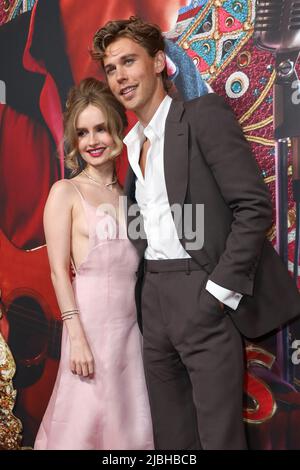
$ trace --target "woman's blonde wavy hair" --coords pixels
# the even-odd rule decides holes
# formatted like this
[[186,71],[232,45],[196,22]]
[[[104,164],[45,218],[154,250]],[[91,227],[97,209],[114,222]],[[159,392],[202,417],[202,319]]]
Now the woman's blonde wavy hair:
[[76,124],[79,114],[90,104],[99,108],[104,115],[106,128],[112,137],[115,144],[111,156],[116,157],[121,153],[123,146],[122,138],[127,124],[125,109],[117,100],[106,85],[102,82],[94,78],[86,78],[80,82],[78,86],[72,87],[68,95],[64,116],[64,137],[65,159],[65,166],[71,170],[71,176],[75,176],[81,172],[86,166],[86,162],[83,160],[78,151],[78,138],[76,128]]

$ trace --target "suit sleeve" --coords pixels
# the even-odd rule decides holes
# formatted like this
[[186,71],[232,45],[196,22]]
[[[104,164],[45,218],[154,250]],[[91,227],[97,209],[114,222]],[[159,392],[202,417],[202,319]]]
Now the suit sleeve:
[[209,94],[195,101],[195,121],[197,128],[197,139],[201,152],[214,176],[223,198],[232,211],[233,219],[231,230],[228,236],[225,249],[213,271],[210,276],[211,281],[225,288],[243,294],[252,295],[255,275],[266,233],[272,222],[272,207],[268,189],[264,182],[259,168],[256,162],[249,145],[244,136],[242,130],[231,109],[222,98],[215,94]]

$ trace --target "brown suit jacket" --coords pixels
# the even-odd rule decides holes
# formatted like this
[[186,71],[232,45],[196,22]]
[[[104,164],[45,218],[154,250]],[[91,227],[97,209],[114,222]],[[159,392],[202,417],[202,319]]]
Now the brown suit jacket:
[[[266,231],[270,227],[272,218],[272,208],[268,190],[240,126],[236,120],[230,108],[221,97],[215,94],[209,94],[186,103],[173,101],[165,124],[164,168],[167,191],[170,205],[191,203],[194,213],[196,204],[204,204],[204,245],[202,249],[190,250],[186,247],[189,241],[184,236],[180,240],[183,246],[193,259],[199,263],[209,274],[209,279],[226,288],[241,293],[243,297],[237,310],[226,309],[237,327],[244,336],[254,338],[262,335],[280,326],[300,314],[300,296],[294,283],[282,261],[266,238]],[[135,175],[129,167],[124,193],[129,197],[129,202],[135,202]],[[140,315],[140,299],[142,284],[143,268],[141,263],[139,271],[136,293],[137,305]],[[145,240],[132,240],[142,257],[147,244]],[[131,223],[130,216],[127,224]]]

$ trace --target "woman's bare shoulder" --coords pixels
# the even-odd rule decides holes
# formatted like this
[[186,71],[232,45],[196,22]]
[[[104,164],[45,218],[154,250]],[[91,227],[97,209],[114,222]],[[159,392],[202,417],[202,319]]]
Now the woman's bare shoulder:
[[69,201],[70,202],[72,203],[76,194],[74,186],[70,182],[70,181],[66,179],[62,179],[57,181],[52,185],[49,195],[48,199],[57,201],[57,202],[61,201],[65,203]]

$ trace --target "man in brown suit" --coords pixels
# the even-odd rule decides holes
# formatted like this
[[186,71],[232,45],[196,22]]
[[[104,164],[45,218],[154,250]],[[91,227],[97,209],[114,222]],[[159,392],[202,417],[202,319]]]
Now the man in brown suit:
[[133,229],[137,225],[133,217],[128,217],[128,234],[144,259],[138,272],[137,295],[138,311],[140,294],[144,342],[144,362],[152,415],[156,449],[246,449],[246,443],[242,415],[243,377],[244,367],[241,333],[248,337],[257,337],[277,327],[300,313],[300,297],[283,264],[264,236],[271,223],[272,210],[268,192],[240,127],[225,101],[215,94],[208,94],[187,103],[172,100],[167,93],[164,42],[159,28],[135,18],[127,20],[108,22],[94,37],[94,56],[101,61],[112,92],[127,109],[134,111],[139,121],[125,138],[130,166],[125,190],[132,203],[137,202],[140,211],[145,237],[137,237]]

